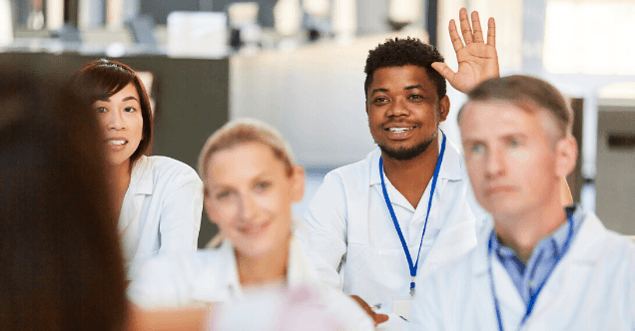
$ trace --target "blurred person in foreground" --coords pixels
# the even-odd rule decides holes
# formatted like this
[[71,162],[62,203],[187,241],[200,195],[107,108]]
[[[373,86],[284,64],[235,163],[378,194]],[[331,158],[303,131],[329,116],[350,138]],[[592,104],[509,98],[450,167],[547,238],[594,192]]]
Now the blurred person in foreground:
[[[295,161],[287,141],[274,129],[259,121],[243,119],[226,124],[208,139],[199,157],[199,173],[204,183],[205,209],[211,221],[218,225],[221,235],[218,246],[193,253],[159,257],[148,262],[128,289],[129,297],[143,309],[157,309],[205,306],[216,303],[231,304],[223,307],[246,307],[241,310],[235,308],[219,309],[214,305],[214,315],[211,319],[212,327],[239,329],[249,329],[248,323],[261,330],[302,330],[310,328],[321,330],[374,330],[372,321],[352,299],[319,281],[295,235],[292,214],[292,204],[302,199],[304,191],[304,171]],[[271,293],[260,300],[263,291]],[[245,303],[247,299],[255,300],[256,304]]]
[[525,76],[512,76],[484,82],[471,91],[459,115],[459,122],[467,167],[477,201],[492,215],[491,219],[478,236],[478,246],[470,254],[420,281],[422,290],[426,295],[416,297],[412,313],[412,330],[635,330],[635,245],[626,238],[606,229],[596,215],[574,204],[563,209],[562,202],[569,191],[562,190],[561,180],[575,168],[577,153],[577,144],[571,133],[573,114],[564,98],[553,86],[539,79]]
[[3,330],[101,330],[106,331],[123,330],[126,324],[128,307],[125,297],[124,272],[116,229],[116,219],[103,165],[103,155],[94,117],[74,94],[61,88],[64,84],[52,78],[4,68],[0,68],[0,218],[0,325]]
[[119,215],[118,230],[121,240],[128,281],[133,279],[139,267],[146,260],[159,254],[196,250],[202,215],[202,182],[194,170],[186,164],[171,158],[162,156],[146,156],[152,145],[153,115],[148,96],[141,80],[136,72],[123,63],[103,59],[85,64],[71,78],[71,87],[89,103],[89,109],[95,112],[99,129],[103,137],[102,144],[111,173],[109,180],[115,191],[116,209]]

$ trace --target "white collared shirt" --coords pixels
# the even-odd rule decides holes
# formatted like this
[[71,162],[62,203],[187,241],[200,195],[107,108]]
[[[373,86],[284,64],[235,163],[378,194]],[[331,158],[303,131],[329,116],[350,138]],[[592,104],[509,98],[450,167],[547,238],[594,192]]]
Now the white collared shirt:
[[[229,303],[244,299],[245,291],[240,284],[233,245],[226,239],[218,249],[205,249],[192,253],[158,257],[149,261],[142,269],[138,278],[133,281],[128,289],[128,297],[139,306],[146,308],[170,308],[204,306],[214,303]],[[287,283],[290,288],[307,285],[314,289],[320,294],[321,302],[326,312],[335,316],[344,326],[344,330],[374,330],[373,324],[369,316],[352,299],[318,280],[313,269],[308,262],[303,249],[296,239],[292,237],[290,244],[287,274]]]
[[[592,331],[635,330],[635,245],[625,237],[606,229],[594,213],[587,213],[577,234],[568,250],[555,268],[538,296],[532,312],[521,330],[587,330]],[[420,279],[422,288],[428,295],[415,297],[412,307],[410,330],[480,330],[485,331],[498,330],[498,324],[488,269],[488,240],[493,227],[491,219],[478,236],[479,240],[477,248],[461,259],[441,269],[436,273]],[[492,258],[492,272],[504,330],[517,330],[526,310],[526,306],[511,278],[498,258]]]
[[160,254],[196,250],[201,222],[203,199],[203,187],[202,182],[195,171],[185,163],[163,156],[142,156],[134,165],[129,186],[124,198],[119,218],[118,229],[122,243],[122,250],[126,266],[126,273],[129,280],[134,279],[137,269],[146,259]]
[[[308,235],[303,241],[321,278],[327,283],[343,289],[344,293],[359,296],[370,305],[380,304],[379,313],[391,313],[393,300],[408,299],[411,278],[407,260],[382,193],[379,170],[380,149],[376,148],[362,161],[336,169],[325,176],[323,183],[314,196],[303,221]],[[464,255],[476,245],[476,222],[466,197],[469,184],[461,156],[451,142],[447,140],[445,152],[432,202],[430,213],[420,255],[418,274],[433,272],[440,266]],[[387,191],[413,260],[415,260],[421,239],[430,195],[431,179],[422,196],[417,208],[413,208],[407,200],[384,175]]]

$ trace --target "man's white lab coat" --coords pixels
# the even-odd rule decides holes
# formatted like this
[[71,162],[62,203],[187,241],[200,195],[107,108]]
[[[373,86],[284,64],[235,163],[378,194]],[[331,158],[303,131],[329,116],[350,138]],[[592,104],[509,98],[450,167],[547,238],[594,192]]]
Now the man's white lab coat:
[[[568,251],[554,270],[538,297],[535,308],[521,330],[607,330],[635,330],[635,245],[625,237],[607,230],[593,213],[587,213],[579,231]],[[410,330],[499,330],[488,273],[487,246],[492,227],[491,222],[479,235],[479,244],[472,253],[431,275],[421,278],[422,294],[415,297],[411,310]],[[517,330],[525,311],[526,307],[510,277],[498,259],[492,256],[493,274],[504,330]]]

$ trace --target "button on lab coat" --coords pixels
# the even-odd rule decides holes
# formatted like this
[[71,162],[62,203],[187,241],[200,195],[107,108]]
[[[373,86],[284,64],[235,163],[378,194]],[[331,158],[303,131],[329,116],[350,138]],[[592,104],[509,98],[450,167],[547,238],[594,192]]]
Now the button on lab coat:
[[179,161],[164,156],[142,156],[135,164],[132,171],[130,184],[124,198],[118,224],[118,228],[122,243],[122,248],[126,265],[127,279],[134,279],[139,266],[146,260],[158,254],[196,250],[201,222],[203,199],[203,187],[202,182],[195,171],[187,165]]
[[[593,213],[588,213],[570,247],[553,272],[539,295],[533,311],[522,330],[594,330],[635,330],[635,245],[626,238],[606,229]],[[492,229],[491,223],[479,236],[479,243],[476,249],[464,258],[421,280],[422,291],[428,295],[415,296],[411,312],[410,330],[498,330],[498,326],[488,271],[487,250],[488,238]],[[516,330],[527,309],[509,275],[498,259],[494,257],[491,262],[504,330]]]
[[[213,303],[227,303],[245,298],[245,291],[240,284],[233,245],[225,239],[218,249],[206,249],[193,253],[158,257],[149,261],[141,270],[139,276],[129,287],[128,296],[133,302],[145,308],[169,308],[203,306]],[[319,293],[326,313],[331,314],[337,318],[345,330],[374,330],[373,324],[369,316],[351,298],[320,282],[315,275],[315,271],[308,262],[302,247],[293,236],[290,245],[287,278],[288,287],[294,287],[308,285]]]
[[[379,167],[380,151],[378,147],[369,154],[365,160],[336,169],[325,176],[323,183],[314,196],[306,213],[304,223],[308,236],[302,240],[308,251],[313,263],[326,283],[343,289],[344,293],[358,295],[370,305],[380,304],[379,313],[391,314],[393,300],[410,299],[409,290],[411,280],[407,260],[384,199],[380,182]],[[418,274],[432,272],[442,265],[463,256],[476,246],[476,222],[466,197],[469,184],[460,153],[448,140],[435,190],[418,266]],[[385,176],[387,189],[413,260],[415,260],[421,239],[430,195],[431,179],[416,209],[395,189]]]

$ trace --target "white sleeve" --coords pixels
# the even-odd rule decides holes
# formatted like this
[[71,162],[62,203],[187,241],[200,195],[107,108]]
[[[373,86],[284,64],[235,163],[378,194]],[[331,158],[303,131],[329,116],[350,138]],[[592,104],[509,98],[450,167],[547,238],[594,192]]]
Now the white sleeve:
[[186,295],[188,287],[181,271],[182,267],[175,258],[156,257],[149,260],[142,265],[134,280],[129,285],[127,289],[127,295],[130,300],[139,306],[147,309],[160,308],[173,308],[186,305],[188,300]]
[[201,221],[203,202],[203,184],[196,172],[188,166],[173,177],[167,189],[167,195],[162,204],[159,229],[161,241],[159,253],[165,253],[189,251],[195,251],[197,247]]
[[347,249],[347,216],[346,197],[343,184],[338,176],[331,172],[325,176],[324,180],[312,199],[303,220],[308,236],[302,236],[298,238],[304,246],[310,261],[316,270],[320,280],[329,285],[341,289],[342,283],[339,273],[340,264],[345,257]]

